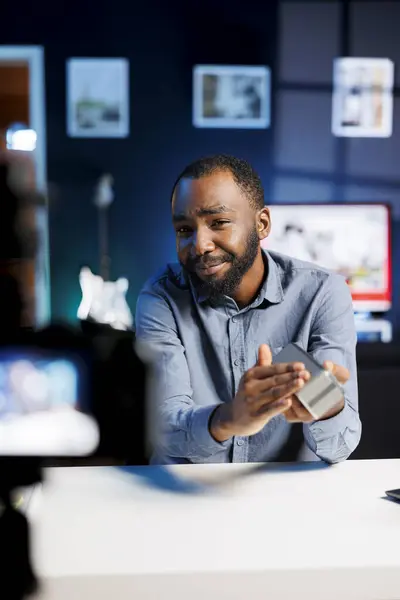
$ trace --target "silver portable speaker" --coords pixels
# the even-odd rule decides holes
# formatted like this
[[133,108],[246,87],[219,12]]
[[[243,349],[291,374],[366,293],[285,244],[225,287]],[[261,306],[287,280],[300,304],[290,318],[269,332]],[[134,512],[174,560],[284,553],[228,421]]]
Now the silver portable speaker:
[[310,372],[311,376],[310,380],[296,394],[297,398],[313,417],[317,420],[323,417],[326,413],[340,402],[344,394],[343,389],[334,376],[326,370],[306,352],[296,344],[291,343],[274,357],[274,363],[281,363],[300,362],[304,364],[306,370]]

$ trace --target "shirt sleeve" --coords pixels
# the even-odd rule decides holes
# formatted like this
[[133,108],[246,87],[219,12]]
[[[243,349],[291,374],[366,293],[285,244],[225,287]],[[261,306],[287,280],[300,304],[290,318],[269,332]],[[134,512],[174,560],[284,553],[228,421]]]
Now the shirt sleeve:
[[154,291],[145,289],[138,297],[135,320],[137,347],[138,353],[150,363],[152,375],[150,385],[151,393],[149,401],[152,403],[153,421],[149,426],[155,434],[155,454],[167,462],[171,459],[187,459],[192,462],[201,462],[220,453],[227,455],[218,457],[217,462],[227,462],[231,441],[220,443],[213,439],[209,431],[209,419],[216,405],[198,407],[193,403],[190,376],[184,348],[181,342],[172,310],[166,299]]
[[332,418],[304,425],[304,434],[308,446],[319,458],[329,463],[336,463],[347,459],[359,444],[361,433],[361,423],[358,410],[358,387],[357,380],[356,347],[357,339],[351,294],[348,285],[342,276],[335,274],[331,274],[321,288],[318,306],[311,333],[308,351],[321,365],[326,359],[345,367],[351,372],[349,380],[344,387],[344,393],[345,405],[342,411]]

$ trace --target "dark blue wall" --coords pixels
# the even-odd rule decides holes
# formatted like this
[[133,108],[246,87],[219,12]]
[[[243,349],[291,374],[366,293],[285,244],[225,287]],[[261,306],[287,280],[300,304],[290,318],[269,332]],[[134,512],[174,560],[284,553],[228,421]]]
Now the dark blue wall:
[[[208,153],[227,152],[249,159],[260,173],[265,184],[267,202],[344,201],[390,201],[394,212],[394,270],[400,260],[400,102],[397,88],[394,109],[395,124],[393,137],[385,140],[335,139],[330,132],[332,60],[338,55],[383,56],[400,63],[400,43],[397,32],[400,15],[400,2],[287,2],[248,0],[203,0],[199,1],[149,0],[134,10],[132,2],[95,2],[92,8],[76,2],[54,5],[52,10],[22,10],[21,4],[5,8],[2,42],[44,44],[46,56],[48,160],[48,175],[55,188],[50,212],[52,303],[54,317],[74,318],[80,298],[78,275],[81,264],[88,263],[97,270],[97,237],[96,216],[92,201],[93,185],[105,170],[115,175],[117,197],[110,214],[112,242],[113,276],[126,275],[131,283],[128,299],[133,306],[142,282],[164,263],[175,258],[174,241],[169,220],[169,192],[177,173],[191,160]],[[65,62],[70,56],[128,57],[131,71],[131,136],[124,140],[91,140],[69,139],[66,135],[65,102]],[[191,126],[193,64],[267,64],[273,69],[272,129],[262,131],[197,129]],[[397,271],[394,281],[394,309],[390,315],[398,331],[400,324],[399,290],[400,276]],[[400,85],[400,72],[396,71],[396,85]]]

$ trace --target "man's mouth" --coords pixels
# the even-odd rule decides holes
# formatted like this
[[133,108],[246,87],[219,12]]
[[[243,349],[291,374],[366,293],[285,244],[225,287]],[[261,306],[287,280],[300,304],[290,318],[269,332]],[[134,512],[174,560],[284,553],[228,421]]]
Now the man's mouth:
[[202,265],[196,266],[196,272],[201,276],[208,275],[212,275],[216,273],[222,268],[224,267],[225,261],[212,265]]

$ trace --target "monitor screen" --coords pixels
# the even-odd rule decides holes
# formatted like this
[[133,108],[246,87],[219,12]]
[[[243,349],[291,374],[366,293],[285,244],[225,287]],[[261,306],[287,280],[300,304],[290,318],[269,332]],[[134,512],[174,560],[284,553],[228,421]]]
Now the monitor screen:
[[263,247],[298,259],[308,261],[343,275],[350,286],[355,311],[384,312],[391,308],[391,261],[390,238],[390,212],[388,206],[381,204],[282,204],[270,206],[272,232],[262,243]]

